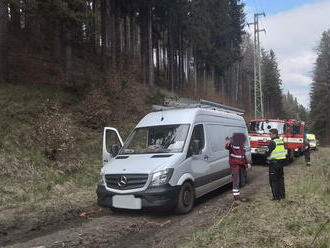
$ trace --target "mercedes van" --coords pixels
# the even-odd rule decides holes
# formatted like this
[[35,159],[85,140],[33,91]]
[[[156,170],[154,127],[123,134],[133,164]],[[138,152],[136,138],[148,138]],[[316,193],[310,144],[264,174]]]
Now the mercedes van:
[[174,209],[178,213],[187,213],[193,208],[194,200],[211,191],[231,182],[228,152],[225,148],[225,138],[237,132],[246,134],[246,146],[247,158],[251,159],[247,128],[244,120],[240,115],[223,111],[218,108],[210,108],[196,107],[194,108],[176,108],[149,113],[140,121],[124,143],[116,129],[109,127],[104,128],[103,143],[103,167],[100,173],[100,179],[97,189],[98,205],[105,207],[128,209]]

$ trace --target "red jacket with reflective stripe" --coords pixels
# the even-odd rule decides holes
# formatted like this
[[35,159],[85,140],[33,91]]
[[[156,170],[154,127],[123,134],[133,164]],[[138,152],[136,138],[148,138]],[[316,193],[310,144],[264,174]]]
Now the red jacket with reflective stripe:
[[229,164],[232,165],[245,165],[249,163],[245,155],[245,152],[244,145],[236,146],[229,143],[228,145],[227,143],[225,147],[228,151],[229,149]]

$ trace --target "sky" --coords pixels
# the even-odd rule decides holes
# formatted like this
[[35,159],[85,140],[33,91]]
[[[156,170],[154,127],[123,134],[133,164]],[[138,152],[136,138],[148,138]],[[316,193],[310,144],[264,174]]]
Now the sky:
[[[260,29],[265,28],[266,34],[260,33],[261,46],[267,50],[272,49],[275,53],[281,74],[283,93],[289,92],[296,97],[299,103],[308,108],[310,100],[309,96],[313,73],[314,65],[317,56],[316,49],[318,46],[323,32],[330,29],[330,0],[242,0],[246,5],[247,22],[252,22],[254,13],[265,12],[266,17],[260,17]],[[249,28],[245,29],[253,35],[253,25]]]

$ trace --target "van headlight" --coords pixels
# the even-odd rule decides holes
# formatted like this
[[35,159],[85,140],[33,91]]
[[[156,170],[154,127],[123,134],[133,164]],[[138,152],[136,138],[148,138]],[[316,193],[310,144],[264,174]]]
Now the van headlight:
[[105,186],[104,176],[106,176],[104,174],[100,174],[99,177],[99,185],[101,185]]
[[168,169],[156,172],[152,174],[151,186],[157,186],[164,185],[168,183],[172,175],[174,170],[173,168],[170,168]]

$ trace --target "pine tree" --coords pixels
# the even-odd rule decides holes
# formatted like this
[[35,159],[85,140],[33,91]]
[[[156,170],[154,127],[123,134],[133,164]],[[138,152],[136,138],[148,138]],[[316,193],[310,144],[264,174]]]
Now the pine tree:
[[263,98],[265,115],[269,118],[280,118],[283,111],[282,104],[282,97],[281,84],[280,74],[277,63],[275,53],[270,49],[269,53],[265,51],[262,52],[262,82]]
[[322,143],[330,144],[330,119],[329,121],[330,111],[329,107],[330,105],[330,30],[323,32],[319,46],[317,50],[318,56],[316,62],[311,90],[311,111],[310,115],[312,128],[313,132],[319,137]]

